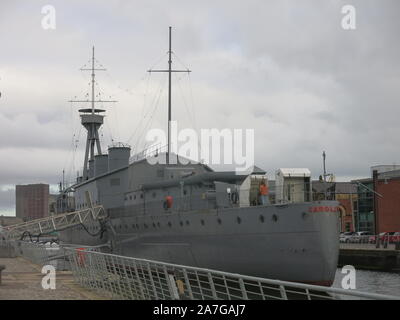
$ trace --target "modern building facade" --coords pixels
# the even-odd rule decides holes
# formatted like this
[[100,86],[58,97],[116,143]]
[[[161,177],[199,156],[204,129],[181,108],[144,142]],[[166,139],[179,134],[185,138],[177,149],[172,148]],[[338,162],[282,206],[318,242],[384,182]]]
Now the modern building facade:
[[16,185],[16,217],[24,220],[25,221],[41,218],[48,216],[49,212],[49,184],[29,184],[27,185]]
[[374,194],[374,187],[372,178],[368,179],[365,179],[354,181],[357,186],[357,191],[358,197],[357,208],[354,219],[355,223],[355,231],[365,231],[373,233],[376,233],[375,223]]

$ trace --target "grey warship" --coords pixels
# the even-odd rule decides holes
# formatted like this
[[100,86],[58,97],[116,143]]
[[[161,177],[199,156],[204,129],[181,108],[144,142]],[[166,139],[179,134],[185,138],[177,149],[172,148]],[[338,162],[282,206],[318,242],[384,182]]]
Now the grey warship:
[[[96,245],[107,244],[111,252],[122,255],[177,264],[213,269],[267,278],[331,286],[334,280],[339,250],[338,205],[336,201],[313,201],[310,193],[306,192],[303,201],[261,205],[257,202],[259,179],[264,179],[266,172],[255,166],[250,172],[240,174],[233,172],[217,172],[204,163],[179,161],[183,158],[170,151],[170,132],[165,150],[156,148],[132,155],[130,146],[121,143],[111,145],[106,154],[102,151],[98,130],[103,123],[105,110],[96,108],[94,86],[96,68],[93,49],[92,64],[92,99],[84,102],[90,102],[92,107],[79,109],[82,124],[87,130],[86,150],[82,174],[73,185],[63,189],[57,199],[58,213],[83,209],[87,207],[85,194],[90,193],[94,204],[102,204],[109,218],[104,222],[92,221],[59,232],[60,241],[82,245]],[[169,73],[168,128],[171,122],[171,73],[179,70],[171,70],[171,31],[170,27],[169,50],[169,68],[164,71]]]

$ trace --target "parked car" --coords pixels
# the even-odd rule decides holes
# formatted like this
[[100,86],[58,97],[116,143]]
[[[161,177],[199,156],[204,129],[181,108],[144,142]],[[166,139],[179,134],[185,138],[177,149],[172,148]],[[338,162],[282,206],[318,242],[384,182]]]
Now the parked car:
[[367,231],[361,231],[357,232],[351,237],[349,242],[358,243],[368,243],[371,235],[372,235],[372,233]]
[[355,233],[353,232],[344,232],[340,234],[339,242],[340,241],[342,243],[349,243],[350,241],[350,240]]

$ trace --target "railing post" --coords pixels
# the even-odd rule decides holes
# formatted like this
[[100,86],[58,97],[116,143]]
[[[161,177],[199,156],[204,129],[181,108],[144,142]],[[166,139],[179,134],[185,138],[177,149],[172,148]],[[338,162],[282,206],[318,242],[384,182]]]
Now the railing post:
[[279,288],[280,288],[281,298],[284,300],[288,300],[285,287],[283,286],[285,285],[280,285]]
[[185,283],[189,293],[189,297],[192,301],[194,299],[192,289],[190,283],[190,281],[188,277],[186,269],[184,267],[183,271]]
[[239,278],[239,283],[243,299],[244,300],[248,300],[248,297],[244,282],[242,278]]
[[140,278],[137,267],[136,260],[134,260],[134,269],[137,281],[140,291],[142,299],[145,300],[146,297],[145,296],[143,285],[141,280],[140,279]]
[[154,296],[155,296],[155,300],[158,300],[158,297],[157,292],[151,270],[150,264],[151,263],[147,262],[147,269],[150,280],[153,290]]
[[210,272],[208,272],[208,279],[212,293],[214,299],[218,299],[218,298],[214,284],[212,276]]

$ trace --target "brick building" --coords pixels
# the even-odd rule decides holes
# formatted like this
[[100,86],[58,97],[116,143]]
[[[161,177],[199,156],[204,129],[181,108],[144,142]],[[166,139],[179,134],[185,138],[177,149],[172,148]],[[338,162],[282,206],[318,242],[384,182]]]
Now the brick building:
[[356,225],[359,231],[369,231],[375,233],[396,231],[400,231],[400,169],[387,171],[390,166],[377,166],[372,168],[373,170],[371,178],[357,180],[359,192],[358,214],[356,218]]
[[30,184],[28,185],[16,185],[16,217],[25,220],[29,220],[36,219],[48,216],[49,210],[49,184]]
[[374,181],[374,189],[378,195],[375,196],[376,202],[375,209],[377,213],[376,223],[378,232],[383,232],[400,231],[400,170],[396,170],[378,174],[376,179]]

